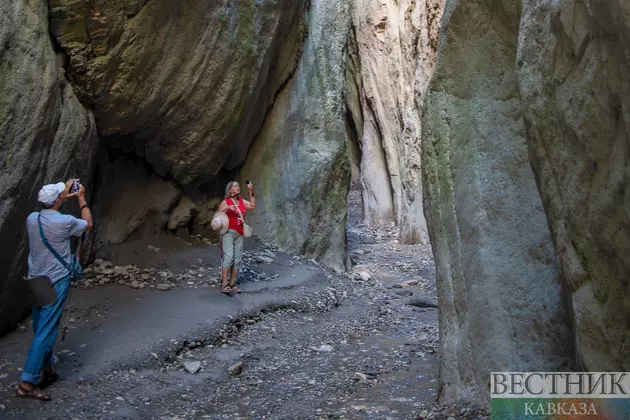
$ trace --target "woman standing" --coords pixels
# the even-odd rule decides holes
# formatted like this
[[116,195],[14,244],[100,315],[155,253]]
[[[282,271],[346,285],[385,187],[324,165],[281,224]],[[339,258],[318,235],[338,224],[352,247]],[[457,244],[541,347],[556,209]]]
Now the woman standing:
[[[247,211],[255,209],[255,200],[253,188],[253,184],[249,181],[247,186],[249,191],[249,201],[245,200],[240,197],[240,186],[238,182],[232,181],[227,184],[225,191],[225,198],[220,204],[218,210],[223,212],[228,216],[229,224],[229,228],[226,233],[221,236],[222,267],[221,271],[222,277],[222,293],[228,293],[233,292],[240,293],[241,291],[235,284],[238,271],[241,264],[243,249],[244,217]],[[230,267],[231,272],[230,285],[227,284]]]

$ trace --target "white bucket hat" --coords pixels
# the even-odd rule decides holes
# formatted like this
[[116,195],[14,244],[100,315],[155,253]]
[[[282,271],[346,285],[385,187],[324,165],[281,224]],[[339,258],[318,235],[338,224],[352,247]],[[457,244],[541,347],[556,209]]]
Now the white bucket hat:
[[211,226],[213,230],[218,231],[220,235],[221,235],[227,232],[229,228],[229,220],[227,214],[218,210],[212,217]]
[[41,188],[38,194],[38,201],[45,205],[52,205],[63,191],[67,188],[63,182],[58,182],[60,183],[46,185]]

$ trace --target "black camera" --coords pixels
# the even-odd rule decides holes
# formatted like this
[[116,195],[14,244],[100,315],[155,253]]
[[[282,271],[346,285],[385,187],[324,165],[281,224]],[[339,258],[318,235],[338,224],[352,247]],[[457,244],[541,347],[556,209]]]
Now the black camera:
[[253,182],[249,180],[246,180],[245,184],[246,182],[246,186],[247,185],[251,184]]
[[80,180],[78,179],[74,179],[72,185],[70,189],[70,194],[73,194],[78,192],[80,188]]

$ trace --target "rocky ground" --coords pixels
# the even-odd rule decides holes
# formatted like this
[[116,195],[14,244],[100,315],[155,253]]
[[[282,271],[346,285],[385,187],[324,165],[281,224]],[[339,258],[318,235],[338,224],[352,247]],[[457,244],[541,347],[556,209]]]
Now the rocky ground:
[[[207,293],[214,299],[208,309],[226,304],[221,321],[194,329],[196,313],[174,312],[183,318],[161,330],[162,338],[146,346],[142,344],[142,326],[116,332],[108,340],[90,341],[89,331],[104,331],[106,319],[121,319],[119,303],[89,305],[86,297],[76,300],[70,311],[70,335],[83,335],[85,343],[58,346],[59,368],[65,379],[49,388],[54,401],[47,403],[19,400],[12,396],[23,358],[16,349],[24,351],[31,334],[25,333],[27,324],[0,343],[3,355],[0,359],[0,415],[8,418],[89,419],[353,419],[485,418],[487,414],[462,407],[437,407],[435,403],[438,367],[438,333],[434,269],[429,246],[398,244],[396,228],[388,227],[368,228],[359,224],[356,191],[350,198],[355,213],[351,213],[348,235],[353,271],[339,276],[301,258],[289,256],[260,241],[252,241],[247,251],[245,265],[239,280],[246,293],[232,298],[219,294],[216,270],[216,247],[204,237],[188,237],[188,251],[144,244],[148,254],[183,254],[196,258],[195,252],[214,252],[213,256],[196,259],[196,264],[146,267],[110,252],[111,261],[102,258],[87,269],[87,278],[74,285],[82,297],[111,293],[131,296],[128,304],[153,296],[151,303],[156,306],[157,299],[176,300],[180,289],[190,289],[183,302],[188,303],[194,294]],[[113,347],[120,352],[95,367],[86,360],[97,356],[81,353],[90,346],[102,353]],[[126,344],[115,344],[126,333]]]

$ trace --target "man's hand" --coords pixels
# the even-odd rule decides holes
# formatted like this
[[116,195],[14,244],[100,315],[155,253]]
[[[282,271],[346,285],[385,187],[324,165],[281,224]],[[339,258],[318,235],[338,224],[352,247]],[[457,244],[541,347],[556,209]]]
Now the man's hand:
[[73,179],[71,179],[66,182],[64,191],[61,193],[61,197],[64,201],[65,200],[70,197],[77,195],[77,193],[71,194],[70,195],[70,190],[72,186],[73,182]]
[[251,192],[253,189],[253,183],[250,182],[247,186],[248,189],[250,193],[251,193]]
[[79,191],[76,193],[75,194],[81,199],[85,199],[85,189],[83,185],[81,184],[79,184]]

